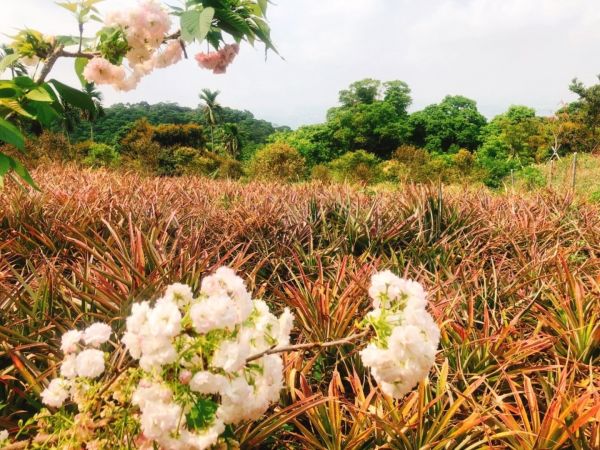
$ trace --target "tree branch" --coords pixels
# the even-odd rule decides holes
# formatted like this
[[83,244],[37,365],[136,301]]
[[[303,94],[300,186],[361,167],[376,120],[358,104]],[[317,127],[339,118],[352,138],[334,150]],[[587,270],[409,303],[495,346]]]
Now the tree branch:
[[[48,75],[51,71],[59,58],[63,57],[70,58],[82,58],[91,59],[102,55],[98,52],[86,52],[81,50],[81,43],[77,52],[66,51],[63,45],[58,46],[48,58],[37,80],[38,83],[43,83]],[[188,58],[185,45],[180,39],[181,31],[179,30],[167,36],[166,35],[163,42],[176,39],[180,40],[181,45],[186,59]]]
[[259,359],[264,356],[292,351],[303,350],[307,350],[317,348],[324,348],[347,344],[367,336],[369,334],[369,330],[360,333],[351,335],[345,338],[327,342],[316,342],[292,345],[281,347],[272,347],[269,349],[252,356],[247,359],[247,363]]

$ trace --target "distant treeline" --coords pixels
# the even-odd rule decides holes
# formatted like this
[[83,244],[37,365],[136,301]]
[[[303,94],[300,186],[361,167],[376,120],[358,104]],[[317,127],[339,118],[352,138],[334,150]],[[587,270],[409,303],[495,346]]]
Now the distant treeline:
[[[72,142],[80,142],[88,140],[111,145],[118,145],[120,141],[129,131],[137,120],[146,119],[151,125],[170,124],[199,124],[205,128],[209,127],[203,106],[192,108],[181,106],[174,103],[165,103],[151,104],[142,102],[134,104],[116,104],[105,109],[101,115],[91,124],[86,121],[81,121],[75,125],[70,135]],[[239,139],[241,158],[253,154],[255,150],[265,144],[269,136],[276,132],[287,131],[290,127],[279,127],[267,121],[258,119],[249,111],[241,111],[226,107],[219,107],[219,124],[217,132],[223,134],[223,128],[233,125]]]
[[[577,100],[562,107],[551,117],[538,116],[532,107],[517,105],[488,121],[479,111],[474,100],[461,96],[449,96],[419,111],[408,113],[412,101],[410,87],[405,82],[365,79],[354,83],[339,93],[339,105],[329,109],[325,123],[303,126],[295,130],[257,119],[251,113],[222,106],[217,101],[218,91],[203,90],[201,98],[205,103],[196,108],[183,107],[170,103],[113,105],[92,121],[80,117],[72,127],[63,127],[71,143],[77,144],[72,153],[74,159],[82,159],[92,165],[139,167],[161,175],[194,174],[231,177],[244,176],[266,179],[299,180],[313,177],[324,181],[337,179],[366,183],[406,181],[419,182],[435,181],[483,183],[490,187],[500,187],[509,176],[525,171],[530,180],[541,178],[533,166],[575,152],[596,153],[600,146],[600,84],[587,87],[575,79],[569,88],[579,96]],[[47,139],[32,145],[32,153],[46,154]]]

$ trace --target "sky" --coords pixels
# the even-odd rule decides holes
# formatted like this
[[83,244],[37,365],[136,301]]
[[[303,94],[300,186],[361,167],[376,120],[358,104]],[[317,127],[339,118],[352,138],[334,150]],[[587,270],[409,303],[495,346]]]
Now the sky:
[[[135,91],[125,93],[103,87],[105,103],[172,102],[194,107],[199,103],[197,93],[203,88],[221,91],[220,100],[222,105],[251,111],[259,118],[294,127],[323,121],[328,108],[337,105],[338,92],[354,81],[365,78],[406,81],[412,89],[413,111],[438,102],[446,95],[464,95],[477,101],[480,111],[489,118],[504,111],[512,104],[524,104],[536,108],[539,114],[547,115],[574,98],[567,87],[575,76],[587,83],[595,82],[600,71],[600,9],[596,0],[274,0],[268,13],[273,39],[283,59],[271,52],[265,62],[264,48],[243,45],[239,56],[225,75],[215,75],[198,67],[193,58],[147,76]],[[0,42],[20,28],[31,27],[48,34],[76,34],[76,24],[67,11],[56,6],[52,0],[3,0],[0,18]],[[71,59],[59,63],[53,76],[76,85]],[[135,4],[135,0],[105,0],[99,7],[104,11]],[[182,0],[172,0],[167,4],[176,4]]]

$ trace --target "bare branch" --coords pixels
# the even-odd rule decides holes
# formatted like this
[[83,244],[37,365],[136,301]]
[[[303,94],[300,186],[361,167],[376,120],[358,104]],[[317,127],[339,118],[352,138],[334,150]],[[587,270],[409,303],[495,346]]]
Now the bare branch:
[[327,342],[316,342],[292,345],[283,347],[274,347],[252,356],[247,359],[247,363],[259,359],[264,356],[268,355],[300,350],[307,350],[317,348],[324,348],[338,346],[350,343],[365,337],[369,334],[369,330],[360,333],[351,335],[345,338]]

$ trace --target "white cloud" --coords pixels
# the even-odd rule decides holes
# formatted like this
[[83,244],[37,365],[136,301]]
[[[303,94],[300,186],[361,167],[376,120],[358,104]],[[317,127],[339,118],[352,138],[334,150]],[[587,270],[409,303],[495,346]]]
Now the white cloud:
[[[127,94],[104,89],[106,102],[174,101],[191,106],[198,104],[197,93],[203,87],[222,90],[221,103],[238,108],[252,110],[257,116],[282,124],[299,125],[323,120],[327,109],[336,104],[338,91],[357,79],[369,77],[385,80],[402,78],[412,86],[415,108],[439,101],[445,94],[462,94],[477,100],[481,110],[488,115],[499,113],[513,103],[529,104],[545,114],[551,112],[561,101],[572,98],[568,90],[569,81],[576,76],[589,83],[600,70],[595,57],[600,40],[600,11],[595,0],[352,0],[323,0],[319,2],[300,2],[296,0],[277,0],[269,12],[274,39],[285,61],[271,53],[266,63],[262,49],[245,47],[227,75],[219,76],[200,70],[193,60],[148,76],[136,91]],[[52,33],[68,34],[76,29],[68,14],[47,0],[21,0],[17,2],[4,2],[0,30],[9,35],[16,28],[28,26]],[[60,64],[57,74],[71,82],[76,82],[71,70],[72,62],[68,61]],[[103,10],[134,3],[134,0],[108,0],[102,5]]]

